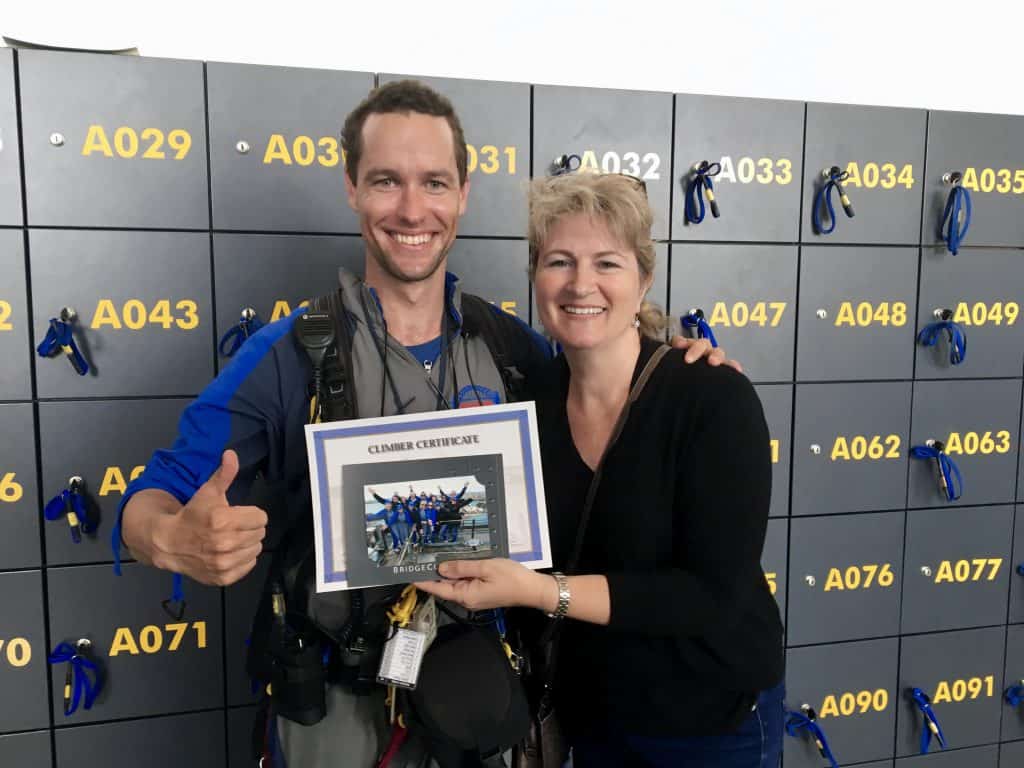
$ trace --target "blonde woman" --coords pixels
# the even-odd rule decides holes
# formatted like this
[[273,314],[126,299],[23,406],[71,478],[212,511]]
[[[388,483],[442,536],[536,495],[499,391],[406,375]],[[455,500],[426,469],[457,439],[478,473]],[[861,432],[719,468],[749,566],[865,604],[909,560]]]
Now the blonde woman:
[[[728,366],[686,365],[680,351],[666,353],[632,403],[617,435],[613,434],[638,376],[661,346],[666,318],[644,299],[654,274],[654,245],[650,236],[652,217],[642,182],[623,175],[572,174],[534,181],[530,191],[530,273],[540,320],[563,349],[536,396],[555,574],[536,573],[510,560],[450,562],[441,566],[443,581],[420,585],[425,590],[475,609],[523,606],[554,614],[561,621],[554,686],[556,708],[572,745],[575,768],[638,766],[775,768],[779,762],[783,724],[784,668],[781,619],[760,565],[769,507],[771,474],[768,433],[760,402],[749,380]],[[586,497],[599,466],[601,472],[591,506],[584,515]]]

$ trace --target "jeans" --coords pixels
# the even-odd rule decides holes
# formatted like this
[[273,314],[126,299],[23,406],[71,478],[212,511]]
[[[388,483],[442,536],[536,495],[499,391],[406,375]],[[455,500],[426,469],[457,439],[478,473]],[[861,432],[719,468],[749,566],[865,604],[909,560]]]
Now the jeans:
[[656,738],[610,733],[599,739],[590,738],[578,740],[573,744],[573,768],[777,768],[780,762],[784,724],[784,682],[775,687],[761,692],[755,709],[735,731],[723,734],[680,738]]

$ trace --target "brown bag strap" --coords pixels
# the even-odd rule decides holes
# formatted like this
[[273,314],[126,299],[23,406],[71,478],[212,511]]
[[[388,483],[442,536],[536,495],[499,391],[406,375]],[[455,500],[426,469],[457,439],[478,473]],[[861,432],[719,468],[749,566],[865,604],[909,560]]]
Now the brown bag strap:
[[[663,344],[658,347],[647,362],[629,393],[614,427],[610,438],[595,469],[585,500],[572,553],[565,569],[566,574],[570,574],[576,570],[581,554],[586,530],[593,505],[602,476],[606,459],[625,426],[633,403],[638,399],[646,384],[663,357],[670,351],[670,347]],[[557,620],[552,620],[541,636],[541,645],[553,638],[554,632],[561,622]],[[548,665],[549,677],[549,685],[553,678],[554,662]]]

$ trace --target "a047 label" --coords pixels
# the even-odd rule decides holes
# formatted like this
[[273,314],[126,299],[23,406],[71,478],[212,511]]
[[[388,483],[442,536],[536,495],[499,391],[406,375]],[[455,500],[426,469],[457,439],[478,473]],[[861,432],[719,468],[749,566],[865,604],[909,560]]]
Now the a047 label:
[[172,300],[168,299],[159,299],[148,304],[138,299],[131,299],[119,304],[110,299],[101,299],[98,303],[92,317],[89,327],[95,330],[106,328],[118,330],[144,330],[148,325],[166,330],[176,327],[182,330],[194,330],[199,326],[198,303],[191,299]]
[[155,625],[146,625],[136,632],[130,627],[117,627],[107,655],[114,657],[124,653],[135,656],[142,654],[155,654],[163,651],[176,652],[182,649],[205,649],[207,645],[207,630],[206,621],[184,622],[167,624],[162,627]]
[[787,306],[787,302],[777,301],[759,301],[751,302],[739,301],[730,303],[719,301],[714,304],[708,319],[708,324],[714,327],[735,327],[739,328],[753,326],[764,328],[768,327],[772,328],[779,327]]
[[157,160],[182,160],[188,155],[192,145],[192,136],[188,131],[180,128],[167,130],[155,127],[144,127],[139,129],[129,126],[121,126],[111,129],[98,124],[93,124],[88,126],[80,154],[87,157],[97,155],[110,158]]
[[4,664],[16,668],[21,668],[26,666],[32,661],[32,647],[29,641],[23,637],[18,637],[6,638],[0,637],[0,664]]
[[898,435],[891,434],[887,435],[872,435],[836,436],[830,454],[830,461],[852,461],[897,459],[901,457],[900,449],[901,439]]
[[1003,558],[971,558],[973,559],[947,560],[942,560],[935,572],[934,583],[961,583],[987,581],[996,581],[1003,563]]
[[887,689],[876,689],[845,692],[826,695],[818,711],[818,718],[823,719],[830,717],[846,717],[863,714],[884,712],[889,707],[890,698]]

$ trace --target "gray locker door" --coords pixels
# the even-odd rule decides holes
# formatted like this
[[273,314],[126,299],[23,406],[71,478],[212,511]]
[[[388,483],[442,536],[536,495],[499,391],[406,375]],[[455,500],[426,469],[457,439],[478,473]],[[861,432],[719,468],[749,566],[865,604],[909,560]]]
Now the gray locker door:
[[[522,83],[496,82],[447,78],[417,77],[417,78],[450,99],[460,119],[467,144],[467,169],[471,187],[467,211],[459,223],[459,234],[470,235],[524,237],[526,232],[526,198],[523,187],[530,174],[530,85]],[[406,77],[405,75],[383,74],[378,77],[381,84]]]
[[655,219],[652,234],[656,240],[668,239],[670,217],[672,126],[672,94],[664,93],[537,85],[533,89],[533,143],[532,176],[539,177],[549,174],[552,161],[559,155],[574,154],[581,156],[582,170],[630,174],[644,180]]
[[1009,564],[1010,572],[1010,598],[1008,623],[1024,623],[1024,507],[1017,505],[1015,513],[1015,519],[1013,539],[1013,551],[1012,558]]
[[1016,741],[1018,742],[1000,744],[1000,755],[999,768],[1020,768],[1024,763],[1024,741]]
[[769,431],[771,443],[772,471],[772,494],[769,516],[774,517],[787,516],[789,511],[790,468],[792,421],[792,385],[757,385],[755,388],[761,401]]
[[56,768],[80,768],[84,766],[105,766],[126,765],[125,758],[132,760],[127,765],[145,765],[149,768],[179,768],[185,765],[196,768],[221,768],[226,764],[225,745],[223,735],[225,729],[224,712],[212,711],[169,717],[150,718],[126,722],[91,725],[85,727],[61,729],[56,732]]
[[[794,242],[798,239],[804,114],[805,106],[802,102],[677,94],[675,98],[674,179],[671,234],[673,240]],[[685,215],[686,194],[695,179],[694,166],[705,161],[721,165],[721,171],[711,179],[721,212],[720,219],[714,219],[708,205],[703,221],[695,225]]]
[[13,48],[0,49],[0,226],[18,226],[23,224],[23,217],[21,193],[21,168],[19,152],[19,141],[14,74],[14,59]]
[[257,702],[261,692],[252,690],[252,681],[246,673],[246,659],[253,620],[266,585],[266,579],[270,564],[270,556],[260,555],[255,569],[239,582],[224,589],[226,654],[225,667],[227,682],[227,706],[243,705]]
[[899,759],[895,761],[896,768],[996,768],[999,750],[997,746],[991,745],[972,749],[952,749],[946,752],[934,751],[926,755]]
[[339,136],[345,117],[373,88],[373,75],[366,73],[243,64],[209,63],[207,69],[210,129],[210,157],[213,227],[220,230],[324,232],[358,232],[358,221],[347,202],[344,180],[345,164]]
[[4,595],[5,609],[0,615],[0,692],[18,692],[16,696],[9,695],[0,697],[0,733],[47,728],[50,723],[46,705],[47,689],[47,652],[43,608],[42,576],[39,570],[18,572],[0,573],[0,594]]
[[253,768],[254,762],[252,755],[252,733],[258,714],[258,708],[254,707],[242,707],[227,709],[228,751],[228,768]]
[[109,565],[61,567],[48,569],[50,633],[54,643],[86,638],[92,642],[93,658],[101,664],[107,681],[92,708],[64,717],[61,696],[65,669],[54,667],[51,671],[54,719],[59,726],[224,707],[223,634],[221,590],[184,580],[186,612],[179,622],[166,613],[160,603],[171,595],[171,574],[132,562],[123,567],[123,576],[116,576]]
[[475,240],[457,239],[448,257],[448,270],[460,278],[460,285],[464,291],[477,295],[491,302],[503,310],[527,322],[529,309],[529,281],[527,275],[529,257],[527,243],[521,240]]
[[762,568],[771,591],[778,604],[781,618],[786,621],[787,570],[789,526],[787,519],[772,519],[768,521],[761,561]]
[[49,731],[36,731],[32,732],[0,736],[0,765],[22,768],[52,768],[53,764],[52,760]]
[[0,368],[0,400],[30,400],[32,396],[30,363],[35,352],[30,345],[27,292],[25,269],[24,236],[22,229],[0,230],[0,358],[5,362]]
[[73,226],[208,229],[209,218],[203,62],[141,57],[31,50],[18,51],[28,224],[35,226]]
[[1002,701],[1002,719],[1000,737],[1001,741],[1007,741],[1024,739],[1024,703],[1013,708],[1005,697],[1005,692],[1012,687],[1024,684],[1024,625],[1007,626],[1006,645],[1006,658],[1002,686],[1004,697]]
[[[808,103],[807,107],[801,240],[808,242],[893,244],[916,245],[920,242],[921,188],[925,148],[926,114],[924,110],[852,105]],[[835,230],[829,235],[817,234],[812,227],[812,212],[817,192],[825,182],[822,171],[833,166],[849,171],[851,177],[843,183],[855,212],[855,218],[848,218],[840,205],[838,193],[832,192],[837,220]],[[823,226],[828,227],[828,221],[823,214]]]

